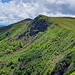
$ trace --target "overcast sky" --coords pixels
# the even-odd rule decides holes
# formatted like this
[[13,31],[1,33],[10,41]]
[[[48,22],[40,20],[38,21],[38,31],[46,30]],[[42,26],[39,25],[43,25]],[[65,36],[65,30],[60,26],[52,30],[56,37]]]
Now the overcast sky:
[[6,24],[10,24],[24,19],[27,18],[33,18],[40,14],[43,14],[49,16],[54,16],[63,17],[61,16],[75,17],[75,0],[0,0],[0,26],[2,23],[2,25]]

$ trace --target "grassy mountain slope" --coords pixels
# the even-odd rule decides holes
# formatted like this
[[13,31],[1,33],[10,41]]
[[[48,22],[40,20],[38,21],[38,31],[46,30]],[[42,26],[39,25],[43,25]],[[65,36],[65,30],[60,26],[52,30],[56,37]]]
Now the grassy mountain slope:
[[57,18],[52,17],[48,17],[43,15],[39,15],[33,20],[27,19],[29,20],[24,20],[18,23],[5,27],[1,28],[0,31],[0,75],[71,75],[75,74],[75,40],[75,19],[73,18],[61,18],[55,17]]

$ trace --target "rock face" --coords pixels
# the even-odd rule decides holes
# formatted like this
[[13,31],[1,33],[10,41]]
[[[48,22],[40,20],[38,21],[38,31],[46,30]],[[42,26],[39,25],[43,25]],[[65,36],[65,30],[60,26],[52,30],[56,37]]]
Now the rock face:
[[30,36],[34,36],[40,32],[43,32],[47,30],[48,26],[52,24],[52,23],[47,20],[47,17],[44,16],[43,18],[43,15],[40,15],[38,16],[33,20],[31,22],[28,26],[26,31],[25,31],[18,37],[21,38],[24,36],[28,36],[26,37]]
[[47,30],[47,28],[51,23],[46,20],[48,18],[41,18],[41,16],[37,16],[39,17],[35,18],[31,24],[30,29],[30,34],[31,36],[36,34],[40,32],[45,32],[43,31]]

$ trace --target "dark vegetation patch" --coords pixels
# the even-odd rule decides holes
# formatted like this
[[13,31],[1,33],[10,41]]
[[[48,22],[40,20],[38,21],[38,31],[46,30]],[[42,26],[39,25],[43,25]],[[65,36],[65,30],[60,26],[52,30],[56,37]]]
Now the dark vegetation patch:
[[71,63],[71,56],[69,55],[67,55],[63,60],[57,63],[53,71],[52,73],[51,71],[51,75],[63,75],[66,71]]

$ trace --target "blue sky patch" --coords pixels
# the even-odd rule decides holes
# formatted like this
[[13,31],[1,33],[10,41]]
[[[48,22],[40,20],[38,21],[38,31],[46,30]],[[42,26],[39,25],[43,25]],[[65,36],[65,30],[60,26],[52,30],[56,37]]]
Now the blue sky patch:
[[8,2],[7,3],[13,0],[2,0],[2,3]]

